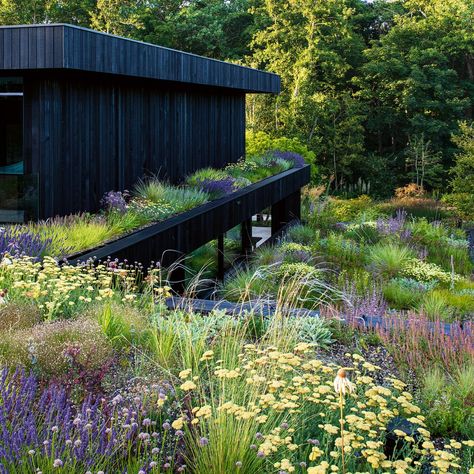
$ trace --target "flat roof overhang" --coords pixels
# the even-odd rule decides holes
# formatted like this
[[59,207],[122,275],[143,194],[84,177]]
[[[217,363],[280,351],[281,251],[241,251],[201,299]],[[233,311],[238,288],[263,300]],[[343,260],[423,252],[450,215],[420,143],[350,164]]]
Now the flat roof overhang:
[[79,71],[178,83],[239,90],[248,93],[269,93],[278,94],[280,90],[280,77],[275,74],[239,65],[200,56],[155,45],[66,24],[45,24],[38,25],[0,26],[0,72],[15,72],[41,70],[56,70]]

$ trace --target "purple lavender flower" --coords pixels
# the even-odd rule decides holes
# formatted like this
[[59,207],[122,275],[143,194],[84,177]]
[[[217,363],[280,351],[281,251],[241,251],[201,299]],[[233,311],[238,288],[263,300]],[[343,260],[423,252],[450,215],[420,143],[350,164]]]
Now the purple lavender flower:
[[284,151],[276,150],[272,152],[273,156],[287,161],[291,163],[293,168],[300,168],[306,165],[306,163],[302,155],[299,154],[295,152],[289,151]]
[[404,209],[397,209],[395,217],[390,217],[386,219],[378,219],[376,223],[377,230],[383,235],[387,235],[396,234],[402,232],[404,229],[406,221],[407,213]]
[[235,191],[235,179],[231,177],[226,177],[226,178],[214,180],[210,179],[199,180],[199,187],[203,192],[207,192],[214,199],[227,195]]
[[7,254],[15,258],[26,256],[38,258],[44,254],[52,242],[52,238],[43,238],[26,227],[15,225],[15,226],[0,227],[0,258],[6,254]]
[[383,317],[388,309],[388,306],[382,295],[380,290],[375,286],[362,295],[358,294],[354,285],[352,284],[347,284],[344,293],[345,297],[343,305],[343,313],[347,321],[351,324],[357,325],[363,322],[364,317]]
[[126,199],[129,196],[127,191],[122,192],[118,191],[110,191],[105,193],[101,201],[101,204],[104,209],[109,212],[117,212],[122,213],[126,212],[127,208]]
[[[117,467],[122,462],[125,466],[131,450],[136,453],[137,461],[148,467],[157,453],[146,447],[150,437],[147,424],[143,424],[141,416],[145,417],[146,409],[141,403],[139,409],[135,412],[136,404],[120,399],[109,401],[99,397],[95,399],[89,396],[78,406],[73,405],[63,388],[52,386],[44,390],[40,390],[36,378],[19,369],[14,372],[4,369],[0,373],[0,462],[0,473],[8,473],[11,466],[16,466],[24,460],[25,453],[37,452],[54,460],[54,465],[59,468],[64,463],[72,461],[79,471],[96,470],[96,463],[102,459],[112,458]],[[166,440],[163,434],[156,442],[163,446],[162,440]],[[173,443],[173,453],[177,446]]]

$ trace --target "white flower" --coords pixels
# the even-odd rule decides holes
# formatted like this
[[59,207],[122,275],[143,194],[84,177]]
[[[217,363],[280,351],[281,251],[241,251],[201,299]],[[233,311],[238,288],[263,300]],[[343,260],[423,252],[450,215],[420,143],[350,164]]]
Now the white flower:
[[355,388],[353,384],[347,379],[347,372],[343,369],[340,368],[334,381],[334,388],[336,393],[345,395],[347,393],[352,393]]

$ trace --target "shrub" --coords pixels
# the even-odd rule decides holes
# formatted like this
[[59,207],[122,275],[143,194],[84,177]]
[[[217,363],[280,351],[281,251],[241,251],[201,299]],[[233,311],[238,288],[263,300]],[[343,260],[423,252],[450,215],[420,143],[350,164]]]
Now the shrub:
[[395,194],[396,198],[400,199],[411,198],[421,198],[426,196],[426,192],[423,187],[415,183],[410,183],[402,187],[400,187],[395,190]]
[[19,364],[29,369],[33,369],[46,378],[60,378],[71,384],[72,380],[67,381],[66,376],[76,369],[84,373],[98,371],[107,367],[113,355],[112,348],[97,322],[85,318],[81,318],[73,321],[60,321],[38,325],[31,329],[17,331],[10,334],[0,342],[0,358],[3,364],[13,367]]
[[363,265],[366,257],[365,254],[365,248],[352,240],[344,238],[345,237],[335,232],[330,232],[327,238],[315,242],[315,250],[320,251],[324,254],[324,258],[327,258],[328,261],[336,264],[342,268],[347,267],[359,267]]
[[461,218],[468,220],[474,220],[474,126],[474,122],[460,122],[460,134],[453,136],[453,141],[459,147],[459,152],[455,157],[455,165],[451,171],[453,178],[451,182],[452,194],[447,196],[445,200],[456,208]]
[[332,342],[332,334],[329,323],[324,319],[319,317],[305,316],[298,316],[296,317],[291,317],[289,323],[296,332],[296,336],[297,340],[311,344],[314,347],[327,348]]
[[400,281],[403,279],[392,279],[383,286],[383,295],[392,308],[399,309],[412,309],[418,305],[422,298],[422,290],[420,288],[416,289],[414,287],[405,285]]
[[368,257],[368,263],[371,270],[377,274],[385,278],[391,278],[396,276],[406,269],[406,267],[413,257],[413,253],[412,250],[406,247],[392,243],[381,243],[374,246],[369,250]]
[[311,247],[306,245],[300,244],[293,242],[286,242],[281,244],[277,250],[283,254],[283,261],[286,263],[299,263],[297,262],[309,263],[313,258],[312,254]]
[[295,152],[289,151],[284,151],[276,150],[270,153],[272,156],[285,161],[288,162],[291,167],[295,168],[299,168],[304,167],[306,163],[302,155]]
[[466,221],[473,221],[474,219],[473,208],[474,210],[474,194],[470,193],[450,193],[442,196],[442,202],[451,208],[451,211],[454,211],[458,217]]
[[339,221],[347,222],[352,221],[358,216],[369,209],[372,204],[372,200],[368,195],[362,195],[358,197],[351,199],[343,199],[333,198],[330,200],[331,210],[335,218]]
[[422,381],[421,399],[427,414],[426,419],[427,427],[434,436],[452,437],[461,435],[470,439],[474,436],[474,409],[472,403],[474,396],[474,367],[466,366],[458,369],[452,378],[447,376],[438,368],[431,369],[424,377]]
[[459,281],[460,277],[457,275],[453,275],[443,270],[438,265],[415,258],[408,258],[403,263],[402,274],[407,277],[412,278],[420,282],[430,283],[434,280],[443,284],[447,284]]
[[42,317],[40,310],[37,306],[30,302],[14,302],[0,305],[0,333],[15,331],[21,329],[31,328],[32,327],[41,321]]
[[368,222],[360,224],[352,224],[348,226],[344,234],[346,238],[349,238],[362,243],[373,245],[375,244],[380,240],[381,236],[376,224],[377,223],[371,222]]
[[314,241],[318,239],[318,233],[312,227],[305,225],[299,224],[294,226],[290,227],[287,232],[285,238],[290,241],[301,244],[306,245],[313,245]]
[[296,138],[278,137],[272,137],[268,134],[262,131],[254,132],[248,131],[246,134],[246,154],[248,157],[262,155],[275,150],[282,150],[286,152],[293,152],[299,154],[304,158],[305,162],[311,165],[312,175],[312,180],[315,181],[317,177],[318,170],[316,165],[314,152],[310,151],[306,145]]

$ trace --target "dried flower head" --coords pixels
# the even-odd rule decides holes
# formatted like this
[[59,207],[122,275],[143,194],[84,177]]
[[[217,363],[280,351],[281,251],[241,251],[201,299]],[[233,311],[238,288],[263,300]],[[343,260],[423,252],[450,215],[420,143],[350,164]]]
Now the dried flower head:
[[355,388],[353,384],[348,380],[346,370],[342,368],[338,370],[335,380],[334,378],[334,388],[336,393],[345,395],[347,393],[352,393]]

